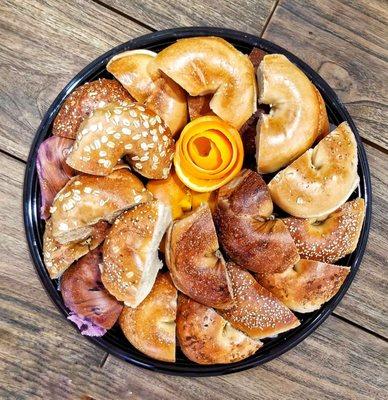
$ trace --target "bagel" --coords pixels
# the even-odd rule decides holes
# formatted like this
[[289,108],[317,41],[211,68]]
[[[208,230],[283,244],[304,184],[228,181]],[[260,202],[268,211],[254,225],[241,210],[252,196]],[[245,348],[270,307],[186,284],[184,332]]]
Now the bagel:
[[107,221],[111,223],[123,211],[143,202],[151,200],[152,196],[144,187],[140,180],[132,174],[126,169],[119,169],[104,177],[100,177],[88,175],[80,175],[73,177],[57,195],[53,203],[51,210],[52,232],[54,239],[62,244],[80,241],[89,238],[93,230],[93,225],[102,220]]
[[51,279],[59,278],[66,269],[77,260],[95,248],[104,241],[110,224],[104,221],[100,221],[91,227],[91,232],[88,238],[79,242],[72,242],[65,244],[61,244],[54,239],[52,233],[52,223],[51,219],[47,219],[43,239],[43,253],[45,265],[50,275]]
[[119,317],[123,307],[113,296],[109,294],[102,284],[99,266],[102,262],[102,252],[100,246],[83,257],[65,271],[61,278],[60,283],[61,292],[65,305],[78,316],[89,320],[94,324],[105,329],[111,329]]
[[232,326],[254,339],[261,339],[279,334],[294,328],[301,324],[294,314],[266,289],[259,284],[255,279],[252,274],[229,261],[227,265],[229,275],[231,279],[234,296],[234,302],[232,307],[226,310],[219,310],[220,315],[232,324]]
[[185,93],[179,85],[156,69],[152,68],[152,62],[157,54],[148,50],[131,50],[119,54],[113,57],[108,63],[106,68],[127,90],[135,100],[145,105],[153,112],[161,117],[169,128],[173,136],[180,132],[187,121],[187,102]]
[[178,308],[176,324],[177,328],[177,335],[181,350],[190,360],[199,364],[222,364],[236,362],[244,359],[255,353],[263,345],[260,341],[252,339],[243,333],[237,330],[213,309],[205,306],[180,294],[178,297]]
[[223,39],[216,37],[194,37],[182,39],[160,51],[154,61],[155,65],[184,89],[192,96],[201,96],[209,94],[214,94],[210,103],[210,108],[214,113],[237,129],[241,127],[256,110],[256,86],[253,66],[248,57],[240,52]]
[[177,289],[197,301],[209,307],[222,308],[227,308],[231,306],[233,298],[233,294],[224,259],[219,250],[218,240],[209,206],[204,204],[185,217],[172,223],[167,233],[166,244],[166,262],[171,274],[172,279]]
[[273,200],[277,205],[292,216],[304,218],[312,218],[326,216],[345,203],[358,184],[359,180],[357,173],[357,144],[353,132],[345,121],[318,143],[314,149],[310,149],[286,168],[278,173],[270,182],[268,186]]
[[53,135],[59,136],[71,139],[75,139],[80,126],[83,120],[95,110],[113,102],[123,105],[127,105],[134,100],[118,81],[103,78],[90,82],[88,82],[77,88],[67,97],[60,109],[54,121],[52,131]]
[[214,218],[218,233],[219,240],[223,249],[232,260],[242,267],[261,274],[280,272],[295,264],[299,259],[297,248],[285,224],[279,219],[272,219],[273,204],[266,185],[260,175],[250,170],[244,170],[236,178],[226,185],[219,189]]
[[350,268],[341,266],[324,263],[318,261],[301,259],[296,265],[281,273],[263,276],[257,276],[258,282],[270,291],[281,301],[288,307],[295,312],[306,313],[314,311],[320,308],[322,304],[330,300],[337,293],[350,271]]
[[96,175],[107,175],[111,173],[120,158],[125,155],[131,167],[140,174],[148,178],[155,179],[167,178],[174,154],[174,144],[169,130],[159,116],[139,104],[133,103],[125,107],[113,104],[97,110],[85,120],[81,126],[75,143],[66,161],[71,167],[81,172]]
[[120,316],[119,321],[120,326],[124,334],[130,343],[140,351],[148,356],[158,360],[169,362],[175,362],[176,339],[175,326],[175,322],[177,310],[177,290],[173,285],[168,273],[164,273],[157,276],[155,283],[147,297],[135,308],[125,306]]
[[270,113],[261,115],[257,125],[256,144],[256,156],[258,172],[263,173],[269,173],[274,172],[287,165],[310,148],[317,137],[325,135],[328,131],[328,120],[325,105],[318,91],[303,72],[283,55],[279,54],[264,55],[257,70],[257,77],[259,96],[259,103],[271,105]]
[[57,193],[62,189],[72,176],[76,174],[74,170],[66,164],[65,160],[70,149],[75,141],[57,136],[50,137],[40,144],[37,154],[36,165],[39,180],[41,195],[41,205],[40,214],[42,219],[47,219],[51,216],[49,210]]
[[210,102],[212,98],[211,94],[207,95],[201,96],[188,96],[187,102],[188,104],[188,110],[190,121],[191,121],[202,116],[210,115],[214,115],[210,107]]
[[360,234],[365,214],[365,204],[364,199],[359,198],[355,200],[347,202],[323,220],[294,218],[295,217],[284,218],[283,221],[289,229],[290,233],[294,240],[301,258],[304,258],[329,263],[333,263],[348,254],[352,253],[356,248]]
[[109,292],[126,305],[132,307],[137,307],[150,292],[155,281],[158,271],[163,265],[158,256],[158,248],[161,240],[171,220],[171,212],[162,202],[152,201],[138,206],[125,212],[116,219],[104,243],[103,249],[104,259],[102,270],[102,281]]

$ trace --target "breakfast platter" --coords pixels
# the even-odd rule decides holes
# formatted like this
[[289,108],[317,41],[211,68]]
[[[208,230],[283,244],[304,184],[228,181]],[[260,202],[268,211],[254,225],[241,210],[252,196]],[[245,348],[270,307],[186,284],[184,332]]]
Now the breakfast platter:
[[114,48],[91,63],[64,88],[45,115],[33,142],[26,170],[24,192],[24,215],[27,237],[34,265],[48,294],[67,319],[83,335],[112,354],[138,366],[172,374],[206,376],[240,371],[269,361],[298,344],[325,320],[345,294],[359,267],[367,242],[371,211],[371,187],[367,159],[354,122],[329,86],[308,65],[277,45],[245,33],[217,28],[181,28],[145,35]]

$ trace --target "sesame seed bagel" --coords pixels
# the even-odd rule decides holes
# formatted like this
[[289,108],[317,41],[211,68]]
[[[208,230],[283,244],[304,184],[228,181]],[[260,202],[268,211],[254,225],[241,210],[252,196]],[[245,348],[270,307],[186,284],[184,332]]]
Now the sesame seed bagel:
[[151,200],[152,196],[144,187],[140,180],[125,168],[113,171],[110,175],[104,177],[100,177],[88,175],[78,175],[71,179],[57,195],[50,210],[51,212],[52,230],[53,238],[62,244],[72,242],[80,241],[89,238],[93,231],[93,225],[102,220],[112,222],[122,212],[138,204]]
[[181,39],[159,52],[154,61],[155,65],[184,89],[192,96],[200,96],[210,94],[214,94],[210,102],[210,108],[214,113],[237,129],[241,127],[256,110],[256,86],[253,66],[248,57],[240,52],[233,46],[223,39],[216,37],[195,37],[191,38]]
[[307,218],[321,217],[329,214],[345,203],[351,194],[356,188],[359,182],[357,171],[358,160],[357,155],[357,142],[347,122],[343,122],[323,139],[312,149],[310,149],[273,178],[268,185],[272,199],[277,205],[292,216]]
[[122,106],[113,103],[105,107],[94,111],[81,125],[74,145],[66,160],[67,164],[79,171],[94,175],[107,175],[111,173],[118,161],[124,156],[135,171],[147,178],[156,179],[167,178],[170,170],[174,153],[174,142],[168,128],[159,116],[140,104],[132,103],[127,106]]
[[260,341],[252,339],[236,329],[213,309],[205,306],[179,293],[178,300],[178,310],[176,323],[177,327],[177,335],[181,350],[190,360],[199,364],[223,364],[235,362],[245,359],[256,352],[263,345]]
[[88,82],[77,88],[68,96],[59,111],[54,121],[53,125],[52,134],[66,138],[75,139],[80,125],[85,118],[94,110],[105,106],[110,103],[115,102],[124,105],[131,103],[133,99],[121,84],[117,81],[103,78],[92,82]]
[[175,324],[177,309],[177,300],[178,294],[176,289],[173,285],[170,277],[168,273],[164,273],[158,275],[151,291],[145,299],[135,308],[125,306],[120,316],[119,321],[120,326],[129,342],[140,351],[148,356],[162,361],[175,362],[176,339]]
[[74,262],[98,246],[105,238],[109,228],[109,224],[105,221],[100,221],[91,227],[91,232],[89,237],[79,242],[72,242],[65,244],[61,244],[54,239],[52,233],[52,223],[50,218],[46,223],[43,239],[43,252],[45,264],[51,278],[52,279],[56,279]]
[[365,214],[365,201],[361,197],[355,200],[347,202],[323,220],[295,218],[291,217],[283,219],[290,232],[298,249],[299,254],[303,258],[320,261],[328,263],[333,263],[348,254],[352,253],[356,248],[360,234]]
[[299,321],[291,311],[285,306],[270,292],[259,284],[255,279],[252,274],[233,263],[228,263],[227,265],[230,278],[231,278],[234,295],[234,304],[229,310],[219,310],[219,313],[237,329],[243,332],[252,338],[257,339],[262,339],[267,337],[276,335],[294,328],[300,325]]
[[281,273],[264,276],[257,276],[258,282],[270,291],[291,310],[302,313],[307,313],[318,309],[336,294],[350,271],[350,268],[331,264],[324,263],[317,261],[301,259],[296,265]]
[[187,121],[187,106],[186,95],[182,88],[159,70],[151,67],[150,65],[158,53],[147,50],[131,50],[119,54],[113,57],[108,63],[106,68],[128,91],[138,102],[142,103],[162,118],[170,129],[173,136],[181,131]]
[[220,188],[214,218],[221,246],[232,260],[242,267],[261,274],[280,272],[295,264],[299,259],[297,248],[285,224],[279,219],[270,218],[273,210],[273,205],[266,184],[258,173],[248,170],[244,170],[233,181]]
[[116,219],[104,243],[103,249],[104,257],[102,272],[102,281],[109,292],[130,307],[136,307],[144,300],[151,290],[156,278],[159,269],[163,266],[162,262],[158,257],[158,247],[166,230],[172,219],[170,209],[159,201],[152,201],[135,207],[125,212]]
[[62,275],[60,283],[62,297],[66,306],[80,317],[87,318],[95,324],[105,329],[111,329],[119,317],[123,306],[114,297],[110,295],[101,283],[101,276],[99,266],[102,262],[102,252],[100,246],[83,257],[74,264]]
[[172,279],[176,287],[191,298],[209,307],[222,308],[227,308],[231,306],[233,298],[233,294],[224,259],[220,251],[216,232],[208,204],[204,204],[191,213],[179,220],[175,220],[171,225],[167,233],[166,244],[166,262],[171,274]]

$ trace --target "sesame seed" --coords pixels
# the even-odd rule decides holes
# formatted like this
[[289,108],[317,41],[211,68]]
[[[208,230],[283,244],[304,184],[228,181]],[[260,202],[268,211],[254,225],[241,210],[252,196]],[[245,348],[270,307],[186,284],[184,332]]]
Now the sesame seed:
[[107,136],[103,135],[105,136],[102,136],[100,140],[101,140],[101,143],[107,143],[108,141],[108,140]]
[[110,148],[114,148],[115,147],[115,143],[111,141],[108,141],[106,145]]
[[117,131],[114,135],[113,134],[114,138],[118,140],[119,139],[121,138],[121,134],[118,132]]
[[131,150],[133,146],[131,143],[126,144],[124,147],[126,150]]
[[68,225],[67,223],[63,223],[63,222],[59,224],[59,230],[64,231],[68,230]]

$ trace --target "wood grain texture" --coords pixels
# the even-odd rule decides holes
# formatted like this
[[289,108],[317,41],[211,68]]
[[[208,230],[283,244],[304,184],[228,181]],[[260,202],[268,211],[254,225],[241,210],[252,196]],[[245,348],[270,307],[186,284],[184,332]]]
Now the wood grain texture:
[[281,0],[272,17],[264,33],[263,37],[280,45],[301,58],[317,71],[331,86],[346,105],[357,125],[362,136],[388,150],[388,102],[386,86],[388,79],[388,49],[387,45],[388,29],[387,1],[353,0],[331,0],[311,1],[297,0],[291,1]]
[[60,91],[74,75],[95,58],[111,48],[134,37],[147,33],[148,30],[119,15],[115,14],[90,0],[80,1],[65,0],[61,1],[14,0],[0,2],[0,35],[1,39],[0,54],[0,133],[0,148],[26,160],[33,136],[46,110]]
[[127,0],[102,0],[100,1],[119,11],[147,25],[155,30],[159,30],[184,26],[207,26],[224,27],[239,30],[259,36],[273,8],[276,4],[276,0],[237,0],[233,1],[227,0],[211,0],[207,1],[199,0],[183,0],[179,1],[173,0],[131,0],[129,8]]
[[113,357],[109,356],[103,368],[104,373],[112,377],[113,386],[112,398],[129,398],[153,400],[165,399],[172,400],[192,400],[209,398],[213,400],[236,399],[242,400],[255,399],[271,400],[286,399],[371,399],[384,398],[384,381],[387,377],[387,373],[384,369],[384,354],[388,349],[387,343],[341,321],[334,317],[329,317],[328,321],[297,347],[275,360],[262,366],[240,373],[221,377],[195,378],[173,377],[138,369]]

